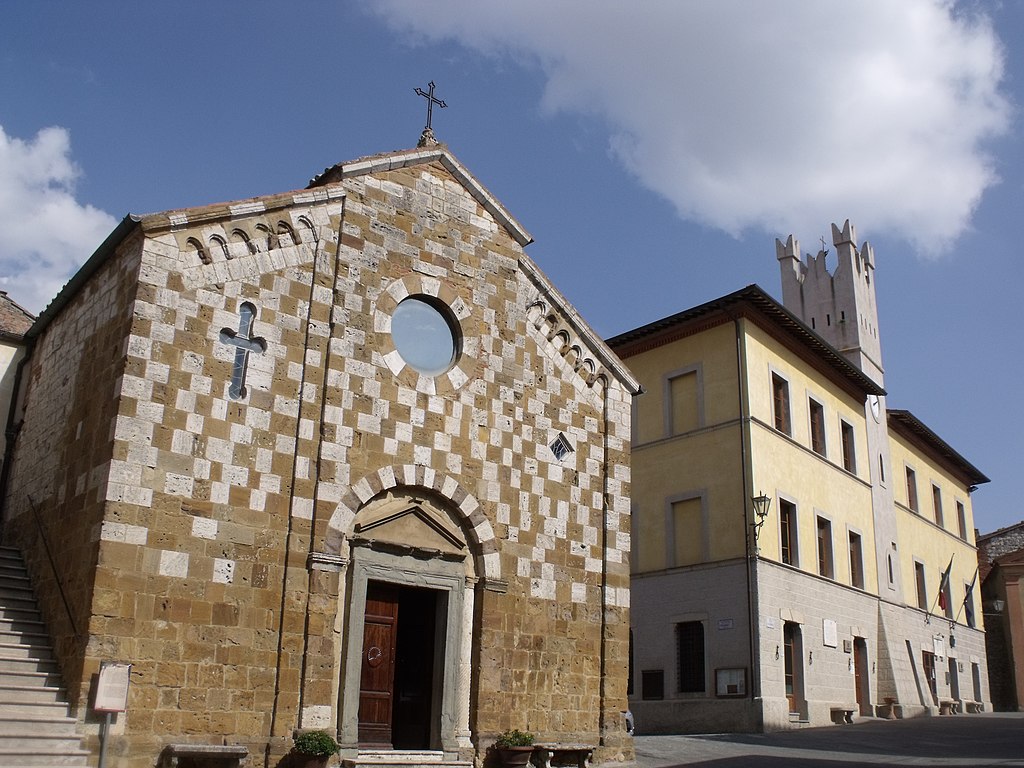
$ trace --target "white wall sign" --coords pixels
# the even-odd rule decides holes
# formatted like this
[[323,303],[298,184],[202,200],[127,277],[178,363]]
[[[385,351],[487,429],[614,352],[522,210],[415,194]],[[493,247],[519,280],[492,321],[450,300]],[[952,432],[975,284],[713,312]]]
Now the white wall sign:
[[825,646],[834,648],[838,647],[837,632],[837,624],[834,620],[824,619],[823,622],[823,643]]
[[94,710],[98,712],[124,712],[126,708],[130,674],[130,664],[108,662],[102,664],[99,672],[94,706]]

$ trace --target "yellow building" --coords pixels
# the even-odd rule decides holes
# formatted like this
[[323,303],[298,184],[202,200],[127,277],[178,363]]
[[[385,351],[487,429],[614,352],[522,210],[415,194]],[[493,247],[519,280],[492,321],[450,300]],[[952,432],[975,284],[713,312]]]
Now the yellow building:
[[801,263],[797,241],[778,243],[784,306],[755,285],[615,337],[609,342],[646,389],[634,403],[631,704],[640,733],[778,729],[801,723],[826,724],[862,715],[904,716],[985,706],[989,699],[980,606],[973,583],[977,560],[969,492],[988,479],[906,410],[887,410],[874,293],[874,256],[867,242],[858,251],[850,224],[832,230],[839,264],[830,274],[824,252]]

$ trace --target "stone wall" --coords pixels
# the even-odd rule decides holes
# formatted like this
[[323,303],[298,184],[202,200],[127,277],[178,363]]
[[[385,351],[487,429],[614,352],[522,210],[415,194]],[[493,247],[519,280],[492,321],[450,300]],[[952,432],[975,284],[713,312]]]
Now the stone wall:
[[[142,245],[141,232],[131,234],[62,312],[61,317],[37,339],[23,375],[26,379],[23,426],[17,437],[5,507],[5,541],[23,550],[47,625],[55,641],[57,659],[64,672],[73,706],[85,718],[90,676],[95,669],[82,666],[86,644],[99,645],[88,637],[99,539],[107,497],[115,493],[108,471],[113,454],[113,429],[121,409],[124,367],[131,342],[129,333]],[[144,451],[146,446],[126,445],[124,451]],[[116,608],[105,604],[102,612]]]
[[[128,713],[117,718],[109,753],[118,767],[150,765],[162,746],[170,742],[241,743],[276,764],[298,726],[339,726],[340,668],[350,611],[345,570],[357,511],[389,488],[419,489],[453,512],[470,547],[479,598],[472,628],[471,737],[479,760],[494,734],[508,727],[530,728],[542,739],[601,742],[598,759],[632,760],[632,746],[622,730],[628,646],[629,456],[630,402],[621,380],[607,371],[586,327],[448,164],[432,163],[346,177],[338,184],[256,200],[145,218],[137,301],[114,296],[103,306],[118,313],[115,410],[97,412],[97,448],[82,449],[97,487],[89,520],[76,520],[74,532],[96,554],[67,557],[77,579],[87,582],[94,563],[96,590],[77,604],[91,607],[90,641],[72,685],[82,706],[89,676],[107,659],[134,663]],[[461,357],[440,377],[420,376],[397,356],[389,329],[390,311],[407,295],[431,296],[451,308],[461,332]],[[238,321],[247,303],[256,316],[248,336],[265,345],[247,358],[244,396],[230,394],[237,348],[224,339],[247,334]],[[84,344],[110,343],[66,310],[51,323],[48,338],[78,332]],[[95,398],[97,376],[68,382],[67,400]],[[45,452],[43,429],[24,442],[26,457]],[[11,483],[20,493],[43,482],[41,472]],[[560,460],[549,447],[561,434],[571,450]],[[39,366],[63,360],[56,348],[43,351]],[[56,396],[39,390],[39,403]]]

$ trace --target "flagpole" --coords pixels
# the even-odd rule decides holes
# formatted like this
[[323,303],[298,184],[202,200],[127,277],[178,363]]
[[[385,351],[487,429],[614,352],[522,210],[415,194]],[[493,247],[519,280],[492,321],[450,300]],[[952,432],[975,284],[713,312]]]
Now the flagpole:
[[[956,553],[953,553],[945,571],[941,574],[939,589],[933,602],[932,607],[933,609],[937,603],[941,606],[941,601],[945,591],[948,586],[952,563]],[[926,623],[930,624],[931,609],[929,610],[926,617]]]
[[966,605],[967,600],[973,598],[973,591],[979,572],[979,566],[976,566],[975,573],[969,586],[965,591],[965,595],[954,621],[958,621],[958,620]]

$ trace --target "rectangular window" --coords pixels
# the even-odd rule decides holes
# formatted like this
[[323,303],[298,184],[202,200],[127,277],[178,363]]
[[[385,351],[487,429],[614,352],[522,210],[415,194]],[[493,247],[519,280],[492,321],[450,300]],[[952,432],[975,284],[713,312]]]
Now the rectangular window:
[[676,626],[678,661],[678,693],[701,693],[706,691],[705,652],[704,627],[701,621],[680,622]]
[[932,486],[932,491],[934,514],[935,523],[942,528],[943,525],[943,515],[942,506],[941,491],[939,487],[935,485]]
[[849,472],[856,473],[854,430],[853,426],[845,421],[841,421],[841,431],[843,462],[844,469]]
[[864,589],[863,558],[861,536],[857,533],[851,531],[849,534],[849,549],[850,567],[851,585],[860,589]]
[[924,564],[920,562],[914,562],[916,586],[917,605],[921,609],[928,610]]
[[967,539],[967,531],[965,505],[961,501],[957,500],[956,505],[958,528],[958,534],[960,538],[966,541]]
[[772,376],[774,419],[774,425],[777,430],[788,435],[791,435],[791,426],[788,381],[773,373]]
[[643,700],[660,700],[664,699],[664,671],[659,669],[657,670],[643,670],[641,673],[641,696]]
[[812,450],[820,455],[825,456],[826,451],[824,409],[822,405],[813,399],[809,399],[808,404],[810,416],[810,426],[811,444]]
[[790,502],[780,499],[779,510],[780,508],[781,561],[786,565],[798,566],[797,528],[796,506]]
[[698,376],[696,371],[689,372],[669,379],[669,392],[671,412],[671,434],[682,434],[699,428],[698,395]]
[[832,542],[832,535],[831,522],[823,517],[817,517],[817,538],[818,570],[820,575],[829,578],[834,578],[834,568]]
[[906,471],[907,495],[907,505],[911,511],[918,513],[918,502],[916,482],[916,474],[914,470],[907,466]]

